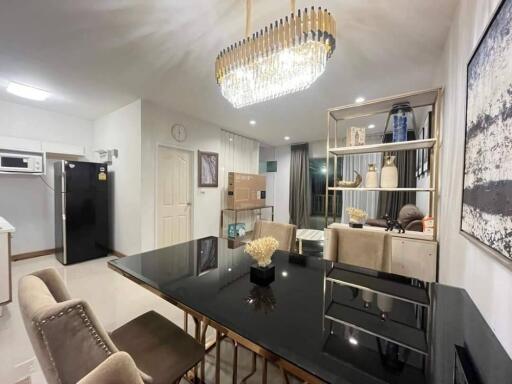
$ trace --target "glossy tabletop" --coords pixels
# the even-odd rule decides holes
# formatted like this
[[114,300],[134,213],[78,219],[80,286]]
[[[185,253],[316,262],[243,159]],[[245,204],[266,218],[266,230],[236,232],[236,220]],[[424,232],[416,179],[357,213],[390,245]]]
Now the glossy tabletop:
[[172,302],[180,304],[206,317],[325,382],[362,384],[385,383],[453,383],[456,360],[455,346],[461,346],[470,359],[482,383],[510,383],[512,375],[512,365],[510,359],[489,328],[465,291],[436,284],[426,284],[417,280],[330,262],[317,258],[277,251],[272,259],[276,269],[275,281],[266,288],[251,284],[249,274],[252,260],[236,242],[211,237],[110,261],[110,267],[162,294]]

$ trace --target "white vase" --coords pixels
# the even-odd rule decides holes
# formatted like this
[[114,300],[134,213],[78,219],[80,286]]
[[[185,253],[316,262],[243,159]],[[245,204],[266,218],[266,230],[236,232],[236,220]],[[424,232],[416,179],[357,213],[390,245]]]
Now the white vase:
[[384,165],[381,172],[381,188],[398,188],[398,170],[395,164],[395,156],[386,156],[384,159]]
[[365,182],[365,186],[368,188],[378,188],[379,184],[378,174],[376,170],[375,164],[370,163],[368,166],[368,172],[366,173]]

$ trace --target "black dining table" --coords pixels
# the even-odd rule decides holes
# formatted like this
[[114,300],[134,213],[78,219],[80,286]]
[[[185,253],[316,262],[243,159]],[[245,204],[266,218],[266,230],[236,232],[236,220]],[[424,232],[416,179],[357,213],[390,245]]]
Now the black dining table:
[[193,318],[197,325],[196,338],[205,343],[203,330],[210,326],[217,331],[216,347],[218,356],[220,352],[220,337],[227,337],[307,383],[380,384],[384,383],[471,384],[471,377],[477,377],[476,383],[512,383],[512,365],[509,357],[465,290],[436,283],[426,283],[412,278],[341,264],[315,257],[280,251],[274,253],[272,263],[275,268],[275,280],[266,286],[251,283],[250,269],[254,262],[244,251],[244,245],[236,241],[214,237],[208,237],[109,261],[109,267],[182,309]]

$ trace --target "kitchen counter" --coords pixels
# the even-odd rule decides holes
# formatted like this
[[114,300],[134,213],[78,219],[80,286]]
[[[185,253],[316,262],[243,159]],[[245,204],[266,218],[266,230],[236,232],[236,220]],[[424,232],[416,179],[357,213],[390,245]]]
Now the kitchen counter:
[[0,317],[3,313],[3,305],[10,303],[12,299],[11,265],[11,249],[10,244],[12,233],[15,232],[15,228],[7,221],[4,218],[0,217]]
[[0,217],[0,233],[10,233],[15,232],[15,228],[7,221],[2,217]]

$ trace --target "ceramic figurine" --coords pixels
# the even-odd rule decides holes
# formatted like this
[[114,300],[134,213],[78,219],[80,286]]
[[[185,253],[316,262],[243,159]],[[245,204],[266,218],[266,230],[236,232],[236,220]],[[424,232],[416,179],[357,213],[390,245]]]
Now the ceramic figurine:
[[384,165],[381,172],[381,188],[398,188],[398,170],[395,164],[395,156],[386,156],[384,159]]
[[357,175],[356,176],[355,180],[352,181],[338,180],[337,185],[338,183],[338,187],[353,188],[355,188],[359,186],[362,182],[362,178],[360,174],[356,171],[353,172]]

